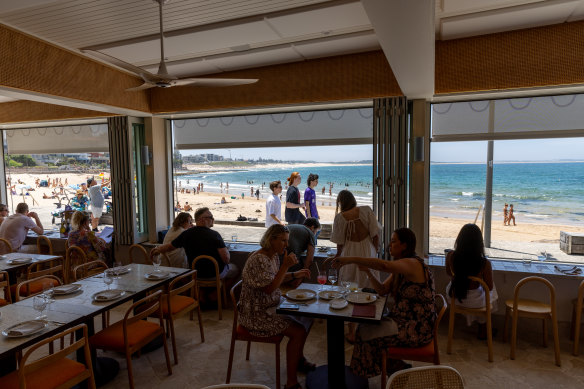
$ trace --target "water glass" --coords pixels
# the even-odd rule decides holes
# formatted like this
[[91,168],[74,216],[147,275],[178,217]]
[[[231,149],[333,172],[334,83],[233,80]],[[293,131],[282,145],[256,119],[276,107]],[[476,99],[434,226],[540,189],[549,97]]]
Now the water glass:
[[113,272],[114,274],[114,279],[119,279],[120,277],[120,269],[122,266],[122,262],[120,261],[115,261],[114,264],[114,269],[116,269],[117,270]]
[[338,270],[333,268],[332,268],[328,270],[328,281],[334,286],[336,283],[338,279]]
[[43,295],[38,295],[33,297],[33,309],[37,311],[41,314],[34,319],[43,319],[47,317],[43,314],[43,313],[47,305],[47,300],[45,296]]
[[238,237],[236,233],[232,234],[231,239],[233,243],[233,248],[236,248],[236,245]]
[[113,282],[114,281],[115,273],[111,270],[107,269],[109,270],[105,270],[103,275],[104,283],[106,284],[107,288],[107,290],[110,290],[110,286]]
[[160,255],[154,255],[152,258],[153,266],[154,264],[154,272],[156,273],[160,272],[160,270],[159,268],[161,264],[161,260],[162,256]]

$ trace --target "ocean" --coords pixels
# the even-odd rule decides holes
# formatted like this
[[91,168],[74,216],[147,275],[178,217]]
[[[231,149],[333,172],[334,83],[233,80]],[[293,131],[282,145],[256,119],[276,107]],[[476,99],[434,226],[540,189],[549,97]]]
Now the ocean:
[[[495,163],[493,177],[493,218],[502,218],[502,211],[505,203],[513,204],[515,214],[518,220],[536,223],[563,224],[584,226],[584,162],[558,163],[545,163]],[[205,191],[220,192],[220,184],[229,182],[230,195],[250,195],[250,186],[257,188],[264,184],[263,194],[269,193],[269,182],[280,179],[285,186],[285,181],[292,171],[298,171],[302,177],[302,183],[298,186],[302,192],[306,187],[306,179],[309,173],[319,174],[319,184],[316,190],[318,200],[330,200],[333,205],[337,193],[344,188],[352,191],[360,205],[372,205],[372,171],[370,165],[327,165],[295,168],[291,167],[261,168],[183,175],[177,177],[182,187],[193,187],[200,182],[204,182]],[[430,191],[430,215],[473,219],[485,199],[486,164],[431,164]],[[329,196],[329,183],[333,183],[332,196]],[[324,185],[326,194],[321,194]]]

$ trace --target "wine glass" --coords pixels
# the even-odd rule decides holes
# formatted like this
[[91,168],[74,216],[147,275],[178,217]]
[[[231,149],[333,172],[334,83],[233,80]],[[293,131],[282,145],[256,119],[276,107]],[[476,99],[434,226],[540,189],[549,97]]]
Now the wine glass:
[[325,270],[319,270],[318,276],[317,277],[317,281],[321,286],[320,291],[324,290],[323,286],[327,281],[327,275]]
[[[53,301],[54,303],[53,295],[54,297],[54,285],[50,282],[45,282],[43,285],[43,295],[45,296],[47,303],[47,309],[50,313],[50,307],[52,303]],[[50,314],[48,313],[47,312],[47,316]]]
[[330,268],[329,270],[328,268],[328,281],[334,286],[336,283],[338,279],[338,270],[334,268]]
[[113,282],[114,278],[114,272],[108,269],[109,270],[104,271],[104,275],[103,276],[104,282],[107,286],[107,290],[110,290],[110,286]]
[[47,305],[47,300],[45,296],[43,295],[38,295],[33,297],[33,309],[37,311],[41,314],[34,319],[43,319],[47,317],[43,314],[43,313]]
[[161,264],[161,255],[154,255],[152,258],[152,262],[154,266],[154,272],[156,273],[160,272],[160,270],[159,268]]

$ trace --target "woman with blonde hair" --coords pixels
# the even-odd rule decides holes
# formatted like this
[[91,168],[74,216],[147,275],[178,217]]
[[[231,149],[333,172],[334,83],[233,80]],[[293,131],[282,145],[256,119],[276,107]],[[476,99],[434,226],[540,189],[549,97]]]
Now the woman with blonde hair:
[[293,172],[287,180],[289,186],[286,193],[286,200],[285,219],[288,224],[303,224],[305,217],[300,211],[300,208],[305,208],[305,206],[300,200],[300,192],[297,186],[301,181],[301,175],[297,172]]
[[89,214],[79,211],[75,211],[71,220],[71,230],[68,237],[68,243],[69,247],[76,246],[80,247],[85,253],[88,261],[101,260],[106,262],[106,254],[107,246],[104,240],[96,236],[95,232],[91,231]]
[[[171,243],[176,238],[192,226],[193,218],[188,212],[180,212],[174,220],[172,226],[168,231],[164,237],[163,244]],[[167,253],[169,261],[169,263],[163,263],[164,266],[188,268],[188,264],[186,254],[183,248],[177,248]]]

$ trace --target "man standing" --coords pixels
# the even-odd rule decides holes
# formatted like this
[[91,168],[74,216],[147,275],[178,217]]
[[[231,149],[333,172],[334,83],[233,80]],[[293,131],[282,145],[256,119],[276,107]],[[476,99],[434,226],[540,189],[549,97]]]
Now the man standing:
[[8,240],[11,244],[14,251],[35,252],[36,250],[36,245],[22,245],[27,235],[29,228],[39,235],[43,234],[44,230],[41,222],[36,212],[30,212],[27,203],[19,203],[14,214],[6,217],[0,226],[0,237]]
[[[232,278],[236,276],[238,271],[237,267],[230,263],[230,254],[220,234],[216,231],[212,230],[214,218],[208,207],[196,209],[195,216],[195,226],[186,230],[170,243],[157,247],[151,251],[151,256],[156,254],[163,253],[182,247],[186,252],[189,268],[192,267],[192,263],[195,258],[201,255],[207,255],[212,257],[217,261],[221,279],[226,278]],[[196,263],[197,278],[215,278],[215,269],[213,264],[208,261],[203,260]]]
[[87,180],[87,184],[89,188],[88,191],[90,197],[90,201],[92,217],[91,223],[93,231],[98,232],[97,226],[98,228],[99,221],[103,211],[104,201],[104,197],[101,191],[103,187],[108,185],[110,182],[109,180],[103,181],[101,185],[98,185],[95,179],[92,177]]
[[[316,241],[316,237],[321,228],[319,220],[312,217],[306,219],[302,225],[298,224],[292,224],[287,226],[289,231],[288,252],[294,252],[299,262],[288,269],[291,272],[303,269],[309,269],[313,261],[317,239]],[[306,257],[304,258],[300,255],[306,250]]]
[[268,198],[266,202],[266,218],[265,227],[269,227],[276,224],[280,224],[285,225],[281,219],[281,201],[279,196],[282,191],[281,181],[274,181],[269,184],[270,189],[272,193]]

